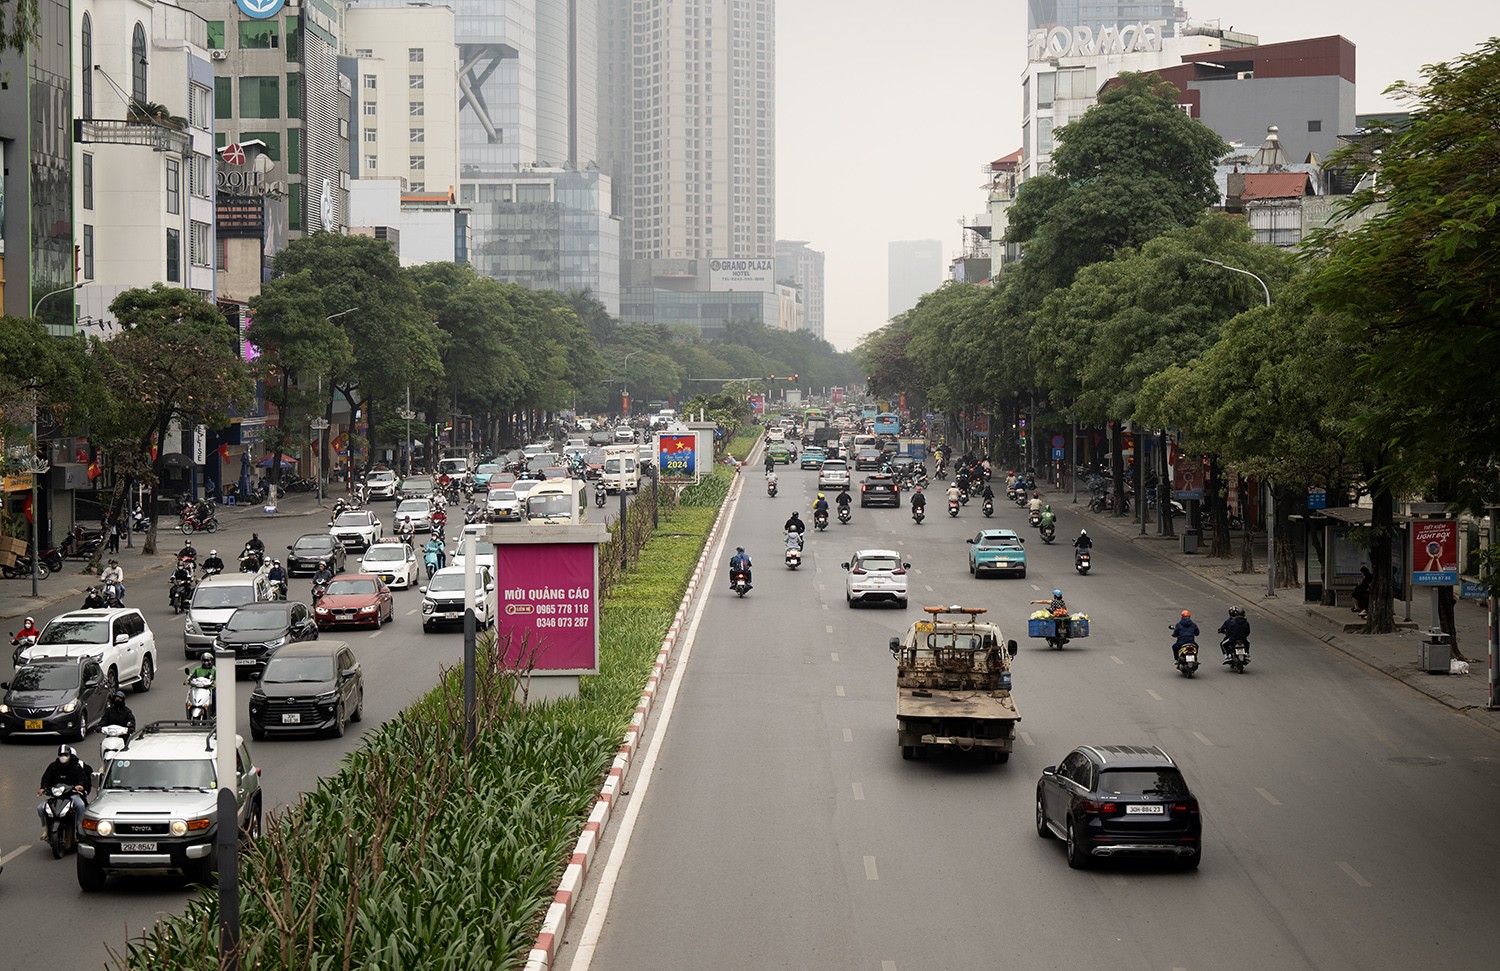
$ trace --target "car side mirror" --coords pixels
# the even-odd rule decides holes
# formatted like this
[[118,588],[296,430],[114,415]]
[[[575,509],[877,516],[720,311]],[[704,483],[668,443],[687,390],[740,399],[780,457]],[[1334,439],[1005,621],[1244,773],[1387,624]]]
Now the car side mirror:
[[184,675],[190,675],[192,671],[192,667],[184,667]]
[[419,586],[418,588],[419,592],[424,594],[428,591],[426,586]]
[[913,566],[909,563],[902,563],[903,569],[910,570]]
[[1018,651],[1018,644],[1013,638],[1007,642],[1007,650],[1010,657],[1015,657]]
[[114,645],[122,645],[128,643],[129,639],[129,635],[121,633],[123,634],[117,634],[114,640]]
[[10,688],[10,682],[0,682],[0,689],[9,690]]
[[289,545],[285,548],[289,551],[293,550],[293,546]]
[[968,538],[965,542],[970,545],[972,545],[976,542],[974,538]]
[[[101,683],[101,679],[97,677],[90,677],[84,681],[83,687],[87,689],[93,689],[98,687]],[[9,689],[9,683],[0,684],[0,688]]]
[[901,643],[900,639],[896,637],[892,637],[889,641],[889,649],[893,657],[897,656],[899,654]]
[[847,571],[851,569],[851,564],[848,562],[844,562],[840,564],[841,568]]
[[1047,766],[1042,769],[1042,775],[1045,777],[1052,777],[1056,775],[1056,768],[1053,766]]

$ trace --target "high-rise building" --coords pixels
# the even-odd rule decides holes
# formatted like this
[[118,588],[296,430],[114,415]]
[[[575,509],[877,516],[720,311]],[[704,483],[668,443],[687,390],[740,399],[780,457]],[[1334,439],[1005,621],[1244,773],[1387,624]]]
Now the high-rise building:
[[[743,296],[731,301],[683,296],[709,280],[721,280],[725,261],[775,261],[775,0],[602,0],[606,34],[601,45],[600,103],[607,121],[601,130],[601,153],[618,181],[625,222],[622,314],[626,320],[651,322],[681,315],[687,303],[700,313],[700,326],[715,331],[727,321],[719,313],[743,313]],[[753,317],[773,326],[776,320],[774,284],[766,284],[765,316]]]
[[[471,0],[453,4],[454,39],[460,54],[456,96],[459,139],[458,205],[468,211],[469,261],[481,275],[538,289],[589,290],[613,315],[619,312],[619,232],[608,174],[600,171],[598,152],[599,0]],[[398,15],[416,9],[404,0],[360,0],[358,8],[393,8]],[[428,193],[444,189],[427,179]]]
[[801,295],[803,329],[822,339],[824,335],[824,310],[825,288],[824,267],[825,253],[811,249],[806,241],[778,240],[776,244],[776,280],[780,283],[789,283],[797,287]]
[[944,270],[942,244],[937,240],[890,241],[888,248],[888,317],[893,318],[915,307],[921,296],[938,288],[944,280]]

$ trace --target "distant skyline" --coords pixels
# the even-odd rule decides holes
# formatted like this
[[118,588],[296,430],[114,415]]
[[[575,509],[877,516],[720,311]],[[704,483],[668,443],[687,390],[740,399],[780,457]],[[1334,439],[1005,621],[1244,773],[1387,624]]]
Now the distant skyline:
[[[914,17],[911,4],[892,0],[818,0],[777,4],[777,234],[782,239],[799,239],[826,253],[825,338],[842,350],[852,349],[861,336],[887,322],[887,245],[893,241],[935,238],[942,242],[944,269],[962,247],[961,222],[972,222],[985,211],[986,164],[1020,147],[1020,78],[1026,59],[1027,5],[1020,0],[945,0]],[[1420,81],[1422,65],[1453,59],[1500,33],[1500,4],[1490,0],[1433,0],[1420,6],[1397,0],[1318,5],[1292,0],[1184,0],[1190,18],[1257,35],[1264,44],[1340,33],[1356,44],[1357,108],[1362,113],[1403,108],[1382,92],[1397,80]]]

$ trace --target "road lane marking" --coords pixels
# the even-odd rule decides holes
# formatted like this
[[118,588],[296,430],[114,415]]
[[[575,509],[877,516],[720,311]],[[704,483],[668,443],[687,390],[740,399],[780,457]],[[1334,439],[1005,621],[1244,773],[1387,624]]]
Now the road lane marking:
[[845,688],[841,685],[835,686],[836,695],[839,697],[845,697]]
[[826,603],[822,603],[822,609],[826,610],[830,609],[830,605]]
[[1161,695],[1160,695],[1155,691],[1151,689],[1146,689],[1148,694],[1155,700],[1159,701],[1163,700]]
[[930,585],[924,585],[927,592],[934,592],[934,588]]
[[830,655],[832,662],[839,662],[839,654],[836,652],[832,652]]
[[1282,804],[1278,799],[1267,790],[1256,786],[1255,791],[1273,806],[1281,806]]
[[863,801],[865,797],[862,784],[856,782],[852,784],[853,796],[856,801]]
[[881,971],[897,971],[897,967],[896,962],[888,960],[882,960]]
[[848,743],[852,743],[853,739],[852,729],[845,728],[842,733],[844,742]]
[[406,615],[409,616],[418,613],[419,608],[413,608],[406,611]]
[[825,632],[831,634],[833,633],[833,629],[832,625],[825,625]]
[[1116,874],[1111,878],[1114,884],[1122,886],[1128,885],[1128,881],[1124,876]]
[[1032,584],[1031,585],[1033,590],[1036,591],[1040,591],[1041,588],[1036,584],[1034,583]]
[[867,880],[875,881],[879,879],[876,867],[876,858],[873,856],[864,856],[864,867]]
[[1026,746],[1034,746],[1035,743],[1029,733],[1024,731],[1019,733],[1019,736]]
[[30,849],[35,844],[29,843],[23,843],[11,852],[0,858],[0,866],[9,863]]
[[1123,665],[1125,663],[1122,659],[1117,656],[1111,655],[1111,659],[1117,664]]
[[816,584],[818,591],[822,591],[826,590],[826,585],[820,582]]
[[1193,730],[1192,734],[1205,746],[1212,747],[1214,743],[1209,740],[1206,736],[1199,732]]
[[370,639],[377,638],[383,634],[384,630],[377,630],[370,635]]
[[1373,885],[1367,880],[1347,862],[1338,861],[1336,865],[1350,877],[1358,886],[1367,888]]

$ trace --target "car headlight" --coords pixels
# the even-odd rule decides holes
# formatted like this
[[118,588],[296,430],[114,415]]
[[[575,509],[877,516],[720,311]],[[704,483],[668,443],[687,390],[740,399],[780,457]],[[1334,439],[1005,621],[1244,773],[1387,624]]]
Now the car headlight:
[[0,714],[6,714],[10,713],[10,707],[0,702]]
[[265,643],[268,649],[275,649],[284,645],[287,641],[287,637],[283,636]]
[[58,709],[60,713],[69,714],[77,710],[78,702],[76,699],[67,702]]
[[434,613],[436,608],[435,602],[430,599],[424,599],[422,602],[422,613],[427,614]]
[[358,608],[357,613],[368,613],[373,612],[377,609],[377,605],[373,604]]
[[331,613],[330,609],[324,606],[319,605],[315,609],[315,613],[319,615],[325,615]]
[[188,828],[186,820],[180,819],[172,819],[169,827],[172,835],[179,837],[186,835]]
[[94,828],[99,836],[107,837],[113,834],[113,825],[111,820],[107,819],[99,819],[96,823]]
[[191,635],[199,635],[201,632],[197,624],[190,618],[185,621],[185,633]]

